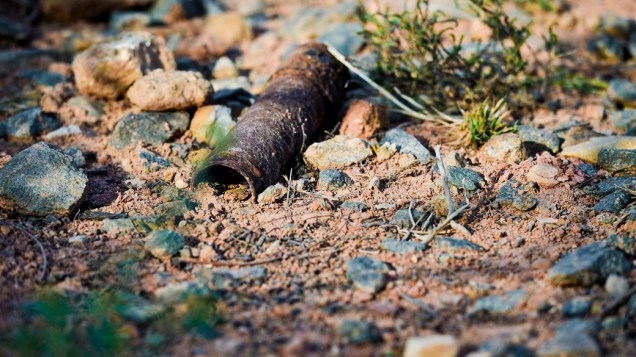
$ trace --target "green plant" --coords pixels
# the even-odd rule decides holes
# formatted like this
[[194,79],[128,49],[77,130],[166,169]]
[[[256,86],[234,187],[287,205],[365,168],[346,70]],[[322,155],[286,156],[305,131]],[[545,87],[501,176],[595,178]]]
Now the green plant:
[[516,123],[509,125],[506,121],[509,114],[503,97],[492,106],[486,101],[481,102],[468,112],[464,112],[464,122],[460,125],[461,132],[461,136],[460,140],[475,147],[477,147],[488,141],[491,137],[499,135],[504,133],[516,131]]

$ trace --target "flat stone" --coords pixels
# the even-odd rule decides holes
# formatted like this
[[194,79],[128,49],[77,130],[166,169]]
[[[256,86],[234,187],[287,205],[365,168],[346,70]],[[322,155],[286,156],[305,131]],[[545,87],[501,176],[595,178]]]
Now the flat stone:
[[625,150],[609,148],[603,148],[599,153],[597,163],[600,168],[613,173],[627,171],[629,172],[636,171],[636,149],[630,150]]
[[184,246],[184,240],[182,236],[176,232],[169,230],[158,230],[150,233],[146,238],[145,245],[145,249],[149,251],[154,256],[158,258],[168,258],[178,253]]
[[519,125],[517,128],[519,137],[521,138],[527,151],[537,153],[546,150],[554,154],[560,150],[561,140],[557,135],[544,130],[525,125]]
[[608,237],[607,241],[611,246],[620,250],[627,254],[632,256],[636,256],[636,239],[626,236],[621,236],[613,234]]
[[49,215],[60,216],[67,215],[78,206],[84,195],[88,180],[85,174],[74,167],[72,157],[63,153],[56,147],[48,143],[40,142],[22,151],[16,155],[0,169],[0,206],[7,209],[16,209],[19,213],[38,216],[45,216]]
[[622,190],[618,190],[602,198],[594,207],[594,209],[597,213],[602,212],[619,213],[629,204],[631,200],[631,195],[627,192]]
[[571,253],[565,255],[559,259],[549,271],[547,277],[552,285],[561,286],[589,286],[599,283],[603,283],[610,274],[616,274],[620,275],[628,273],[632,268],[632,264],[625,256],[623,252],[612,247],[609,243],[603,242],[596,242],[580,248]]
[[177,67],[171,52],[164,44],[162,40],[148,33],[140,32],[134,33],[124,33],[110,41],[96,44],[78,55],[74,60],[72,66],[77,86],[82,94],[110,99],[114,99],[124,94],[134,82],[153,70],[158,69],[173,70]]
[[558,334],[553,338],[547,341],[540,346],[536,353],[537,357],[601,357],[601,351],[596,341],[587,334],[579,332],[564,332]]
[[557,132],[555,129],[555,133],[562,140],[561,147],[563,149],[585,142],[593,138],[605,137],[605,135],[597,132],[592,129],[589,124],[585,123],[576,122],[575,125],[566,128]]
[[472,314],[482,313],[491,314],[505,314],[510,312],[525,302],[528,296],[524,289],[519,289],[510,291],[502,295],[494,295],[483,297],[477,300],[468,313]]
[[450,252],[452,253],[464,251],[485,251],[484,248],[476,244],[463,239],[454,238],[446,237],[437,237],[433,242],[433,247],[437,250],[444,252]]
[[388,131],[380,142],[379,145],[390,144],[395,145],[398,151],[403,154],[412,154],[420,163],[425,164],[431,161],[432,159],[431,153],[413,136],[401,129],[397,128]]
[[485,143],[481,149],[481,153],[489,160],[512,164],[517,164],[526,159],[526,153],[523,141],[519,135],[510,133],[498,135],[493,137]]
[[530,194],[526,193],[526,189],[516,180],[509,180],[500,190],[495,200],[503,205],[511,206],[519,210],[526,211],[533,209],[537,204],[537,199]]
[[365,256],[352,258],[347,264],[346,271],[346,276],[353,284],[356,289],[372,294],[378,292],[383,289],[387,281],[387,273],[389,269],[388,265],[379,260]]
[[360,344],[378,342],[382,340],[380,332],[376,325],[371,322],[362,320],[345,320],[340,325],[338,329],[338,334],[344,339],[353,344]]
[[606,95],[606,98],[620,108],[636,108],[636,83],[626,80],[618,79],[620,80],[612,80],[609,84]]
[[108,219],[116,219],[127,218],[127,214],[123,213],[112,213],[95,210],[90,210],[86,211],[81,211],[77,218],[81,220],[98,221],[102,221]]
[[531,167],[526,176],[528,180],[536,183],[540,186],[545,187],[551,187],[555,186],[560,182],[556,179],[564,173],[558,168],[548,164],[537,164]]
[[382,240],[382,247],[386,250],[392,253],[399,254],[411,253],[424,251],[428,248],[427,244],[415,241],[407,241],[389,238]]
[[276,203],[282,201],[286,197],[287,193],[287,188],[281,184],[276,184],[267,188],[262,192],[258,195],[257,199],[258,203],[263,204],[267,204]]
[[340,206],[340,208],[354,211],[359,212],[363,212],[368,210],[369,206],[364,203],[360,202],[350,201],[344,201]]
[[214,91],[210,82],[204,78],[200,73],[187,71],[165,71],[162,69],[157,69],[136,80],[127,92],[127,98],[135,105],[146,111],[160,111],[183,110],[195,107],[200,107],[212,98]]
[[586,319],[575,318],[568,320],[557,327],[556,332],[557,334],[570,333],[581,333],[593,336],[597,335],[600,330],[600,325],[595,321],[591,319]]
[[561,311],[562,315],[566,317],[581,317],[586,315],[591,310],[593,302],[591,299],[584,297],[577,297],[570,300],[563,304]]
[[160,145],[168,141],[177,135],[187,130],[189,122],[189,115],[185,112],[164,113],[158,112],[148,112],[136,114],[128,114],[117,123],[109,142],[111,146],[118,150],[133,148],[140,142],[156,146]]
[[453,166],[446,167],[448,174],[448,178],[450,184],[459,188],[463,188],[469,191],[473,191],[485,185],[485,180],[481,174],[471,169]]
[[62,123],[54,116],[43,112],[41,108],[37,107],[21,111],[1,122],[0,123],[6,136],[13,139],[22,140],[28,140],[61,127]]
[[72,124],[68,126],[64,126],[50,132],[44,135],[44,139],[49,140],[55,139],[58,138],[66,137],[74,135],[78,135],[82,134],[82,132],[79,126],[74,124]]
[[587,141],[571,146],[564,148],[560,155],[567,157],[574,157],[593,164],[597,163],[598,157],[601,150],[605,148],[608,149],[620,149],[631,150],[636,149],[636,137],[628,136],[607,136],[603,137],[599,137],[590,139]]
[[403,357],[457,357],[460,349],[460,343],[455,337],[448,335],[430,335],[432,336],[420,337],[411,337],[407,339],[403,355]]
[[627,109],[615,111],[610,114],[610,121],[612,125],[613,129],[621,133],[626,133],[636,128],[636,109]]
[[326,190],[336,190],[348,185],[354,184],[352,180],[345,174],[337,170],[333,169],[326,169],[319,172],[318,187]]
[[335,169],[341,169],[362,162],[374,154],[368,143],[361,139],[343,135],[338,135],[331,139],[321,142],[312,144],[304,153],[304,159],[308,166],[318,170]]
[[586,192],[592,194],[600,196],[606,196],[618,190],[636,190],[636,174],[631,176],[625,176],[613,177],[606,179],[602,180],[597,184],[595,188],[586,188]]
[[164,217],[167,219],[171,219],[175,221],[182,218],[189,212],[197,208],[197,203],[193,201],[185,200],[178,200],[176,201],[166,202],[158,205],[155,210],[155,214],[158,216]]
[[[399,228],[411,228],[414,222],[411,222],[411,216],[409,213],[409,209],[403,209],[396,211],[396,212],[389,223],[395,225]],[[422,218],[424,214],[423,212],[413,209],[411,212],[415,223]]]

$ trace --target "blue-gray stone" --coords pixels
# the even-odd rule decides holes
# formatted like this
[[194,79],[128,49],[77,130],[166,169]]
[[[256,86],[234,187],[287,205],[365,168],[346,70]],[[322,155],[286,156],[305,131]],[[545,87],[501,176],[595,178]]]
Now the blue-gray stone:
[[624,275],[631,271],[632,267],[632,263],[627,259],[622,251],[616,249],[606,242],[595,242],[580,248],[571,253],[565,255],[558,260],[548,273],[548,278],[551,284],[559,286],[589,286],[599,283],[604,283],[606,278],[611,274]]
[[614,38],[618,38],[627,39],[634,30],[636,30],[636,20],[628,17],[623,17],[615,15],[610,13],[611,14],[606,14],[601,17],[598,30],[603,34],[610,36]]
[[88,117],[90,117],[92,123],[96,122],[103,114],[103,106],[99,103],[88,98],[84,96],[74,96],[67,101],[66,105],[71,108],[76,108],[84,111]]
[[416,157],[419,162],[424,163],[429,163],[432,159],[431,153],[414,137],[403,130],[404,129],[397,128],[388,131],[380,142],[380,146],[386,143],[396,145],[398,152],[405,154],[410,154]]
[[600,168],[613,173],[627,171],[632,171],[636,170],[636,150],[632,150],[608,148],[602,148],[598,155],[597,163]]
[[145,112],[137,114],[128,114],[117,123],[110,140],[110,145],[116,149],[121,150],[134,147],[140,142],[156,146],[160,145],[168,141],[179,134],[187,130],[190,118],[188,113],[184,112],[164,113],[166,112]]
[[139,157],[145,172],[153,172],[158,171],[162,168],[167,168],[173,165],[162,157],[154,153],[145,150],[139,151]]
[[28,79],[35,84],[44,86],[53,87],[58,84],[65,82],[65,76],[58,72],[54,72],[43,70],[23,70],[20,74],[20,76]]
[[617,190],[604,197],[594,206],[594,210],[598,213],[598,212],[602,212],[619,213],[628,205],[631,199],[631,195],[627,192],[623,190]]
[[330,190],[336,190],[343,187],[343,186],[352,184],[353,182],[347,175],[337,170],[333,169],[325,169],[327,170],[322,170],[319,174],[318,186],[323,189]]
[[537,199],[533,195],[526,193],[526,189],[516,180],[513,179],[506,182],[497,195],[496,201],[504,205],[511,206],[519,210],[526,211],[533,209],[537,204]]
[[414,222],[411,222],[411,217],[408,209],[401,209],[396,212],[392,218],[390,222],[391,224],[395,225],[399,228],[411,228],[413,223],[417,223],[417,221],[421,219],[424,214],[423,212],[413,209],[411,212]]
[[563,323],[557,327],[556,332],[557,334],[568,333],[584,333],[593,336],[597,335],[600,330],[600,325],[595,321],[591,319],[587,320],[588,319],[573,318]]
[[459,188],[463,188],[469,191],[473,191],[485,185],[485,181],[481,174],[471,169],[458,167],[454,166],[450,166],[446,168],[448,172],[448,178],[450,184]]
[[350,201],[346,201],[341,204],[340,208],[361,212],[367,211],[370,207],[364,203],[360,202]]
[[387,281],[387,273],[389,269],[388,265],[377,259],[366,256],[352,258],[347,264],[346,271],[346,276],[353,284],[357,289],[371,294],[376,293],[383,289]]
[[534,352],[523,346],[512,342],[504,338],[496,338],[487,341],[483,343],[479,346],[479,352],[484,352],[490,357],[534,357]]
[[471,314],[483,313],[496,315],[497,314],[507,314],[526,301],[528,296],[524,289],[518,289],[516,290],[510,291],[502,295],[494,295],[483,297],[476,301],[470,310]]
[[542,344],[537,351],[537,357],[592,357],[601,357],[601,351],[595,340],[586,333],[571,331],[556,334],[556,336]]
[[615,111],[610,114],[610,121],[614,130],[621,132],[626,133],[635,128],[636,128],[636,109],[626,109],[624,110],[619,110]]
[[626,236],[622,236],[613,234],[608,237],[607,241],[611,246],[616,248],[620,250],[629,255],[636,256],[636,239]]
[[85,174],[75,168],[71,157],[63,153],[56,147],[48,143],[40,142],[22,151],[16,155],[6,164],[0,170],[0,206],[16,208],[21,213],[38,216],[45,216],[49,215],[60,216],[70,213],[82,201],[88,180]]
[[427,249],[427,245],[423,243],[415,241],[406,241],[389,238],[382,240],[382,247],[386,250],[393,253],[400,254],[418,252],[423,251]]
[[4,121],[0,123],[4,128],[5,135],[11,138],[26,140],[56,129],[62,126],[62,123],[55,116],[42,112],[41,108],[36,107],[24,110],[8,118]]
[[587,50],[597,57],[601,59],[614,62],[623,61],[628,58],[628,45],[626,40],[614,38],[606,35],[602,35],[590,40],[587,45]]
[[184,217],[184,215],[191,211],[195,209],[197,205],[196,202],[191,201],[187,200],[179,200],[177,201],[167,202],[158,205],[155,210],[155,215],[163,217],[167,220],[172,220],[173,222]]
[[632,108],[636,108],[636,83],[620,79],[622,80],[612,80],[609,84],[606,95],[606,98],[611,102],[619,107]]
[[546,150],[554,154],[560,151],[561,140],[557,135],[544,130],[525,125],[520,125],[516,128],[518,129],[518,134],[529,152],[540,152]]
[[150,233],[146,238],[145,245],[145,249],[149,251],[154,256],[158,258],[168,258],[178,253],[180,249],[184,247],[184,239],[179,233],[169,230],[158,230]]
[[566,317],[581,317],[587,314],[590,310],[592,306],[593,302],[591,299],[583,297],[577,297],[570,300],[563,304],[561,309],[561,313]]
[[464,251],[485,251],[484,248],[476,244],[463,239],[454,238],[446,237],[437,237],[433,243],[433,247],[437,250],[445,252],[452,253]]
[[347,341],[353,344],[360,344],[378,342],[382,340],[380,332],[376,325],[371,322],[363,320],[345,320],[340,325],[338,329],[338,334]]
[[215,269],[204,268],[199,271],[199,276],[204,279],[211,281],[213,286],[218,289],[227,289],[240,283],[248,283],[256,281],[260,281],[266,278],[267,274],[266,268],[259,266],[252,267],[248,267],[232,269],[230,268],[213,268]]
[[593,177],[597,175],[598,174],[598,170],[593,167],[592,165],[585,163],[581,163],[577,165],[577,168],[587,175],[591,177]]
[[349,57],[357,53],[364,46],[364,37],[360,34],[363,30],[362,24],[354,22],[335,24],[326,29],[324,33],[318,37],[318,41],[329,44],[335,48],[345,56]]

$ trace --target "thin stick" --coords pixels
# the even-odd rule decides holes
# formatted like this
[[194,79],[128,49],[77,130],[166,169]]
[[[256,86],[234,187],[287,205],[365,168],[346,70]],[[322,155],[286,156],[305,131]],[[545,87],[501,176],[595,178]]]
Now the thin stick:
[[285,208],[289,207],[289,203],[291,191],[292,173],[293,175],[293,166],[290,170],[289,176],[287,180],[288,182],[288,187],[286,201]]
[[27,230],[20,226],[14,223],[8,222],[9,225],[23,234],[35,242],[38,247],[43,258],[43,263],[41,268],[40,281],[42,281],[46,278],[48,261],[46,253],[43,245],[37,236],[31,234]]
[[444,221],[434,228],[429,235],[421,238],[420,239],[423,243],[427,244],[431,242],[441,230],[445,228],[450,222],[458,216],[464,211],[470,207],[469,203],[466,205],[462,206],[455,211],[447,217]]
[[419,300],[407,294],[400,291],[399,290],[398,294],[407,301],[415,305],[421,309],[434,316],[438,315],[436,311],[426,304]]
[[212,262],[212,265],[219,266],[254,266],[267,264],[271,263],[290,259],[299,260],[307,258],[317,257],[331,254],[336,253],[345,249],[345,247],[340,247],[338,248],[330,249],[326,251],[315,253],[307,253],[286,257],[283,256],[266,259],[247,262],[238,262],[220,261]]
[[446,171],[443,162],[443,158],[441,152],[441,146],[436,144],[435,149],[437,164],[438,168],[439,168],[446,197],[448,206],[448,215],[451,215],[455,210],[455,209],[451,194]]

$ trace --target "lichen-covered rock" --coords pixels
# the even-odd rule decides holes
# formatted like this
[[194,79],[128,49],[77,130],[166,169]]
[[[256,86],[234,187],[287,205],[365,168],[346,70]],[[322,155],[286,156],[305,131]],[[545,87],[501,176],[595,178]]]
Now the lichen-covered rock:
[[483,145],[481,152],[487,159],[511,164],[517,164],[526,159],[526,152],[522,140],[519,135],[511,133],[507,133],[493,137]]
[[187,129],[189,122],[189,114],[185,112],[164,113],[158,112],[146,112],[148,113],[129,114],[119,121],[116,126],[109,142],[110,146],[118,150],[134,147],[140,142],[157,146],[169,140]]
[[305,162],[311,167],[319,170],[332,169],[340,169],[362,162],[374,154],[368,143],[364,140],[344,135],[338,135],[331,139],[325,141],[312,144],[305,152],[304,157]]
[[130,88],[127,93],[127,98],[135,105],[146,111],[157,111],[182,110],[201,106],[207,101],[211,99],[214,91],[210,82],[204,78],[200,73],[187,71],[171,71],[167,72],[162,69],[158,69],[149,73],[136,81]]
[[636,171],[636,149],[632,150],[625,150],[609,148],[603,148],[599,153],[597,161],[599,167],[613,173],[625,171]]
[[469,241],[462,239],[447,237],[438,237],[433,241],[433,246],[436,250],[440,251],[453,253],[457,252],[466,251],[486,251],[483,247]]
[[610,82],[607,90],[606,97],[609,101],[613,103],[619,107],[632,108],[636,108],[636,83],[626,80],[619,79],[621,80],[614,80]]
[[597,213],[600,212],[605,212],[618,213],[625,207],[630,203],[631,196],[628,192],[621,190],[617,190],[604,197],[595,205],[594,209]]
[[610,114],[610,121],[614,130],[622,133],[626,133],[636,128],[636,109],[626,109],[624,110],[615,111]]
[[401,129],[397,128],[388,131],[380,142],[380,145],[391,144],[395,145],[399,153],[413,155],[419,162],[424,164],[430,162],[432,159],[430,152],[414,137]]
[[262,192],[258,195],[257,199],[258,203],[265,204],[275,203],[282,201],[286,197],[287,193],[287,188],[281,184],[276,184],[267,188]]
[[336,190],[346,185],[352,184],[353,182],[347,175],[337,170],[333,169],[328,169],[320,172],[319,174],[318,187],[322,189],[331,190]]
[[57,117],[43,112],[41,108],[36,107],[34,108],[26,109],[8,118],[0,123],[0,131],[10,138],[21,140],[28,140],[38,136],[39,135],[59,128],[63,125]]
[[526,188],[517,181],[515,180],[509,180],[500,190],[497,196],[496,201],[503,205],[508,205],[523,211],[527,211],[535,207],[537,203],[537,199],[532,195],[526,192]]
[[481,174],[471,169],[458,167],[454,166],[447,167],[449,183],[454,186],[465,189],[469,191],[473,191],[484,185],[485,181]]
[[602,137],[592,138],[584,142],[564,148],[560,155],[567,157],[575,157],[590,163],[597,163],[600,151],[605,148],[612,149],[617,149],[632,150],[636,149],[636,137],[632,136],[606,136]]
[[590,286],[597,283],[603,283],[611,273],[620,275],[628,273],[632,268],[632,264],[620,250],[613,248],[608,242],[596,242],[591,244],[584,246],[562,257],[548,272],[548,278],[551,284],[559,286]]
[[169,230],[158,230],[152,232],[147,236],[145,244],[145,249],[149,251],[154,256],[158,258],[168,258],[176,254],[184,245],[184,238],[179,233]]
[[546,149],[553,154],[558,152],[560,149],[561,140],[557,135],[544,130],[525,125],[518,125],[518,135],[522,140],[527,151],[534,152],[539,152]]
[[15,209],[21,213],[38,216],[54,215],[61,216],[69,214],[82,200],[88,179],[85,174],[75,168],[73,164],[73,158],[63,153],[51,144],[40,142],[22,151],[13,157],[0,171],[0,206],[7,209]]
[[176,66],[173,56],[162,40],[148,33],[140,32],[125,33],[108,42],[96,44],[78,55],[73,62],[72,66],[78,90],[83,94],[110,99],[114,99],[124,94],[131,85],[146,74],[156,69],[174,70]]

